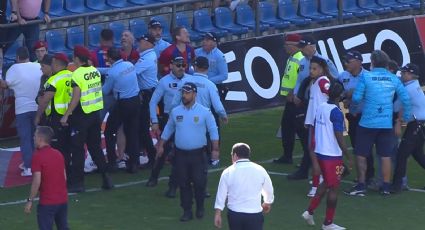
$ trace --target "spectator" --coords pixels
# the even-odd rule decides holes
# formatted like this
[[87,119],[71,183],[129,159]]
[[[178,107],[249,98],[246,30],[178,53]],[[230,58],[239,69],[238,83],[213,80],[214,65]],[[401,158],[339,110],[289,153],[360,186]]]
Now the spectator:
[[113,46],[113,41],[114,35],[112,30],[110,29],[103,29],[100,34],[100,47],[99,47],[95,49],[91,52],[91,57],[92,63],[94,67],[106,68],[111,66],[111,63],[108,62],[107,57],[107,50]]
[[157,58],[159,58],[163,50],[170,46],[170,43],[162,39],[162,34],[163,30],[162,26],[160,22],[156,20],[151,20],[149,23],[148,28],[149,34],[155,37],[156,42],[155,43],[154,49],[156,53]]
[[54,221],[58,230],[69,230],[67,220],[67,204],[68,196],[67,198],[66,178],[64,158],[60,152],[49,145],[54,135],[53,131],[51,128],[44,126],[37,127],[34,137],[36,150],[32,161],[32,167],[33,177],[30,195],[25,206],[25,213],[30,214],[32,207],[32,203],[38,192],[40,192],[40,201],[37,210],[37,217],[39,229],[44,230],[48,230],[53,228]]
[[34,143],[33,138],[35,129],[34,122],[37,109],[36,98],[40,87],[40,79],[42,74],[39,63],[33,63],[29,61],[29,53],[27,47],[21,47],[17,49],[16,56],[16,63],[10,67],[6,74],[6,80],[0,80],[0,85],[3,89],[8,87],[14,91],[15,102],[16,125],[20,141],[20,145],[24,166],[23,172],[20,174],[23,176],[31,176],[31,161],[34,148]]
[[139,52],[134,48],[134,44],[135,40],[134,35],[129,31],[125,31],[122,33],[121,42],[121,56],[124,61],[128,61],[134,64],[139,60]]
[[47,42],[38,40],[40,41],[36,41],[33,47],[33,50],[36,56],[36,62],[40,62],[39,63],[43,60],[43,58],[48,52],[48,46]]

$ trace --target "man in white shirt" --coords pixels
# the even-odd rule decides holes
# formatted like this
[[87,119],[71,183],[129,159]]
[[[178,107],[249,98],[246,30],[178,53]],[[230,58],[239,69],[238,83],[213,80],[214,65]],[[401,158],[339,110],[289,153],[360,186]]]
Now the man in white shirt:
[[[249,160],[251,152],[250,147],[244,143],[237,143],[233,146],[231,155],[233,164],[223,171],[220,180],[216,197],[215,206],[215,216],[214,223],[217,228],[221,228],[222,224],[221,213],[225,206],[225,202],[227,198],[229,230],[259,230],[263,229],[263,224],[264,220],[263,213],[268,213],[271,209],[271,205],[274,200],[273,187],[271,179],[263,167]],[[261,204],[261,197],[263,197],[264,202]]]
[[34,148],[34,143],[33,138],[35,130],[34,121],[38,106],[35,101],[39,90],[40,80],[42,73],[40,64],[29,62],[29,50],[25,47],[21,47],[17,49],[16,56],[16,63],[10,67],[6,74],[6,80],[0,79],[0,88],[11,88],[14,92],[15,100],[16,127],[20,141],[20,146],[24,164],[24,168],[21,174],[23,176],[31,176],[31,167],[32,155]]

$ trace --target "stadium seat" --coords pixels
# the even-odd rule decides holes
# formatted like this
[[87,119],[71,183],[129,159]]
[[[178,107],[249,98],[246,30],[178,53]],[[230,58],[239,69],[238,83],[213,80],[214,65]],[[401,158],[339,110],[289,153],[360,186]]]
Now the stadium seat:
[[409,4],[405,4],[397,2],[394,0],[377,0],[377,3],[380,5],[384,6],[389,7],[394,11],[399,11],[397,12],[404,11],[412,9],[411,8]]
[[168,20],[163,16],[162,15],[158,15],[153,17],[152,16],[151,20],[156,20],[160,22],[162,26],[163,30],[162,31],[162,37],[165,41],[172,42],[172,40],[173,40],[170,32],[171,30],[170,24]]
[[75,27],[71,27],[67,29],[67,41],[66,46],[67,44],[67,48],[73,50],[75,45],[84,45],[84,32],[83,27],[79,26]]
[[116,8],[120,8],[129,7],[135,6],[134,4],[130,3],[125,0],[106,0],[106,3],[111,6]]
[[83,13],[92,12],[92,10],[86,7],[85,4],[85,0],[64,0],[65,2],[65,9],[73,13]]
[[[336,17],[338,17],[339,13],[338,4],[338,0],[320,0],[320,8],[322,13]],[[343,19],[350,19],[354,17],[353,13],[343,11],[342,14]]]
[[260,22],[268,24],[277,29],[282,29],[287,28],[290,26],[290,22],[280,19],[276,18],[276,12],[273,8],[273,5],[269,2],[263,1],[265,2],[260,2],[258,3],[259,9],[260,18]]
[[321,13],[319,13],[318,2],[315,0],[300,0],[299,7],[299,14],[304,17],[310,18],[314,21],[319,23],[323,23],[332,21],[334,17],[330,15],[326,15]]
[[[249,5],[245,4],[239,4],[236,8],[236,23],[240,25],[245,26],[252,30],[255,30],[255,24],[256,26],[255,20],[254,13],[252,9]],[[269,29],[269,25],[264,23],[260,22],[260,31],[265,31]]]
[[138,38],[142,35],[147,33],[148,31],[147,25],[146,24],[144,20],[140,19],[131,19],[129,22],[129,26],[130,30],[136,38]]
[[117,21],[109,23],[109,28],[113,31],[114,35],[114,45],[119,46],[120,46],[121,42],[121,38],[122,34],[126,28],[126,27],[123,23],[119,21]]
[[378,14],[386,14],[391,13],[393,12],[390,7],[382,6],[378,5],[374,0],[358,0],[358,3],[359,7],[370,10],[372,10],[373,13]]
[[68,51],[65,45],[65,39],[63,33],[62,35],[62,30],[48,30],[45,35],[45,39],[47,43],[49,46],[49,52],[53,53],[62,52],[66,52]]
[[58,17],[72,14],[72,12],[66,11],[64,7],[64,1],[62,0],[53,0],[55,1],[51,1],[50,12],[50,16],[53,16]]
[[303,26],[308,25],[313,21],[309,18],[301,17],[296,14],[296,8],[299,8],[297,7],[295,8],[292,2],[292,0],[280,0],[278,3],[278,18],[288,21],[295,25],[299,26]]
[[235,35],[239,35],[248,33],[248,28],[240,25],[238,25],[233,22],[233,18],[231,10],[227,7],[219,7],[215,9],[215,26],[221,29],[224,29],[230,32]]
[[176,26],[180,26],[185,27],[188,31],[189,32],[191,41],[198,41],[203,39],[203,35],[202,34],[198,32],[193,30],[190,22],[188,17],[185,13],[181,12],[178,12],[176,15],[176,21],[175,19],[176,25]]
[[364,9],[360,8],[357,4],[357,0],[345,0],[343,3],[343,8],[344,12],[347,12],[355,14],[353,15],[360,18],[363,17],[367,17],[373,15],[373,14],[372,10]]
[[420,0],[399,0],[396,2],[407,4],[409,4],[411,8],[418,9],[420,8]]
[[152,0],[128,0],[130,3],[138,5],[146,5],[151,4],[158,3],[158,1]]
[[211,17],[208,11],[208,9],[202,9],[194,11],[193,16],[193,24],[194,30],[204,33],[210,32],[214,32],[217,36],[218,37],[223,37],[227,35],[227,31],[223,29],[218,28],[213,25]]
[[10,66],[15,63],[16,59],[16,50],[23,45],[23,39],[21,38],[19,39],[17,39],[7,50],[4,54],[3,65],[3,69],[7,69]]
[[92,24],[88,26],[89,40],[89,46],[92,47],[99,47],[100,45],[100,34],[104,27],[102,26],[104,25],[96,24]]
[[105,0],[86,0],[86,2],[87,8],[98,11],[110,10],[114,8],[108,5],[107,5]]

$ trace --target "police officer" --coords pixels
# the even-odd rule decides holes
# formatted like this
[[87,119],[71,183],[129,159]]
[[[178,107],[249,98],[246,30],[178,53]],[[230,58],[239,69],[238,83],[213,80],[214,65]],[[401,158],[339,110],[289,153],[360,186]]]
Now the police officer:
[[154,163],[156,151],[151,138],[150,133],[150,122],[149,103],[151,99],[153,93],[158,83],[158,79],[157,56],[154,49],[155,42],[155,38],[149,34],[145,34],[138,38],[140,54],[140,58],[135,65],[137,76],[138,84],[142,99],[141,107],[140,112],[140,134],[141,148],[146,150],[148,154],[150,164]]
[[123,124],[123,128],[126,139],[126,150],[129,155],[129,159],[127,163],[127,172],[134,173],[137,171],[139,147],[138,139],[139,121],[139,108],[140,104],[139,93],[139,88],[137,84],[137,77],[134,66],[130,61],[124,61],[121,57],[120,50],[116,48],[110,48],[107,52],[107,57],[112,65],[108,72],[108,76],[102,89],[102,94],[108,94],[112,92],[116,102],[112,110],[111,115],[108,119],[107,124],[107,132],[105,129],[105,136],[109,163],[115,163],[116,161],[115,147],[116,139],[115,135],[120,125]]
[[154,49],[157,56],[159,58],[160,55],[164,49],[171,45],[170,43],[162,39],[162,30],[163,30],[162,26],[160,22],[156,20],[151,20],[148,25],[148,30],[149,34],[155,38],[155,42]]
[[44,85],[44,93],[39,99],[39,105],[35,120],[35,125],[39,124],[43,113],[46,115],[47,125],[53,129],[55,136],[51,144],[54,148],[59,150],[64,156],[66,164],[67,173],[69,173],[70,160],[71,158],[69,148],[69,127],[60,125],[60,120],[66,111],[71,100],[71,95],[72,91],[71,84],[71,72],[67,68],[69,60],[64,53],[57,53],[52,57],[51,67],[53,74]]
[[[414,64],[408,64],[401,68],[401,72],[402,80],[410,98],[412,111],[412,115],[408,121],[407,119],[407,127],[403,135],[402,140],[399,146],[396,158],[396,163],[394,175],[393,177],[392,188],[394,192],[399,192],[402,188],[402,178],[406,175],[407,159],[412,154],[414,158],[419,164],[423,168],[425,169],[425,156],[423,153],[423,148],[425,140],[425,96],[421,88],[418,80],[419,78],[419,67]],[[401,130],[401,121],[397,119],[395,126],[399,126],[395,129]],[[400,101],[395,102],[399,103]]]
[[160,157],[164,152],[164,143],[170,139],[173,133],[175,133],[175,165],[180,192],[181,207],[183,208],[184,212],[180,219],[182,221],[188,221],[193,218],[192,209],[192,205],[193,189],[196,203],[196,217],[200,219],[204,216],[204,204],[207,170],[205,147],[207,143],[206,134],[208,131],[212,144],[212,159],[217,160],[219,156],[218,131],[213,115],[208,109],[195,102],[197,88],[195,84],[188,82],[182,86],[182,104],[178,106],[171,111],[169,119],[160,140],[158,144],[157,153]]
[[[177,56],[173,60],[169,67],[172,70],[169,74],[161,78],[153,94],[149,105],[150,115],[152,126],[152,130],[155,136],[159,137],[161,132],[160,129],[163,130],[168,120],[169,113],[171,112],[172,102],[173,98],[178,92],[182,80],[188,76],[185,72],[187,65],[185,62],[183,57]],[[165,154],[160,155],[156,154],[156,162],[153,167],[150,178],[146,185],[146,186],[151,187],[156,185],[160,171],[163,166],[165,159]],[[177,185],[175,178],[174,166],[172,169],[169,182],[169,188],[165,195],[168,197],[175,197]],[[162,98],[164,102],[164,112],[159,120],[156,113],[156,108]],[[171,149],[170,143],[167,143],[165,152],[169,153]]]
[[71,132],[71,166],[69,182],[69,192],[81,192],[85,191],[84,184],[84,159],[85,153],[84,144],[86,144],[89,152],[98,168],[98,170],[102,175],[102,189],[111,189],[113,186],[106,172],[106,164],[101,145],[101,122],[99,113],[103,106],[101,79],[100,73],[92,66],[88,64],[90,53],[88,49],[82,46],[74,46],[74,56],[73,61],[77,67],[71,76],[72,98],[68,108],[64,114],[60,121],[63,126],[67,126],[69,121]]
[[281,121],[281,131],[282,145],[284,152],[281,157],[272,161],[275,163],[291,164],[293,160],[292,157],[295,141],[295,133],[297,133],[301,140],[304,151],[307,151],[306,145],[307,133],[304,127],[300,122],[296,122],[296,106],[293,102],[293,89],[295,86],[297,80],[300,60],[304,57],[298,46],[299,41],[302,37],[298,34],[290,34],[285,37],[285,42],[284,46],[285,50],[289,55],[282,80],[280,93],[285,99],[285,109]]

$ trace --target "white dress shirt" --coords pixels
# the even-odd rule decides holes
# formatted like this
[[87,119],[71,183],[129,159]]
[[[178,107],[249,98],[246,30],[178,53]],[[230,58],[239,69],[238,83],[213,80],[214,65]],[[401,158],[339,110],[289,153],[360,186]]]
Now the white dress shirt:
[[265,203],[271,204],[274,200],[273,187],[270,177],[263,167],[246,159],[240,159],[223,171],[220,180],[216,197],[215,205],[215,209],[223,210],[225,206],[225,202],[227,197],[227,205],[229,209],[235,212],[248,213],[257,213],[262,212],[261,197],[262,196]]

